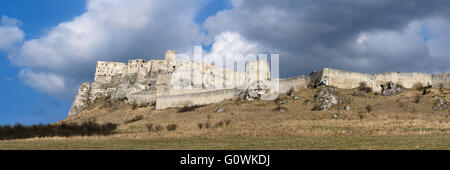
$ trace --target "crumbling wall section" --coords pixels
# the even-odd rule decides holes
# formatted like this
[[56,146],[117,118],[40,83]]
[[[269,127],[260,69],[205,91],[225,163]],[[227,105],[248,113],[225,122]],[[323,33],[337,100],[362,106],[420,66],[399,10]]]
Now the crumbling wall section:
[[98,61],[96,65],[96,70],[95,74],[94,81],[100,78],[107,77],[109,77],[119,75],[119,76],[123,74],[124,67],[125,69],[126,67],[126,63],[114,62]]

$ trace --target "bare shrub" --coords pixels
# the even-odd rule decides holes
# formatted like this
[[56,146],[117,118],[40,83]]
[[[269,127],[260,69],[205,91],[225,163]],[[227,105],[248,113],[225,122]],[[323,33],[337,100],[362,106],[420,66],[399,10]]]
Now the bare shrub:
[[139,106],[135,103],[133,103],[132,106],[132,110],[136,110],[138,107]]
[[321,110],[320,105],[316,104],[316,106],[315,104],[311,110],[312,111],[320,111]]
[[205,128],[210,128],[211,126],[209,122],[206,122],[204,125]]
[[286,93],[287,96],[293,96],[295,91],[293,87],[291,87]]
[[138,121],[143,119],[144,118],[143,115],[139,115],[137,116],[136,116],[132,119],[125,121],[126,124]]
[[416,95],[414,99],[414,103],[419,103],[421,98],[421,96],[417,95]]
[[366,105],[366,107],[365,108],[368,113],[370,113],[372,110],[372,106],[370,105]]
[[164,129],[161,125],[157,125],[155,126],[151,123],[150,123],[146,125],[148,131],[155,132],[156,132],[160,131]]
[[359,87],[358,85],[357,90],[367,93],[369,93],[373,91],[372,88],[368,87],[366,82],[360,82]]
[[62,137],[79,136],[107,135],[113,134],[118,124],[109,123],[105,124],[99,124],[95,122],[91,121],[87,121],[80,124],[74,123],[47,124],[39,124],[35,125],[27,126],[20,124],[15,124],[14,126],[8,125],[0,125],[0,140],[5,140],[18,139],[40,137],[47,137],[62,136]]
[[178,112],[186,112],[193,111],[197,108],[202,107],[200,106],[185,106],[183,107],[178,109]]
[[424,88],[425,87],[421,84],[423,83],[417,82],[413,84],[412,88],[418,90],[418,91],[422,91]]
[[153,131],[154,130],[153,126],[154,125],[150,123],[146,125],[147,130],[149,131]]
[[204,125],[203,123],[199,123],[197,124],[199,129],[202,129]]
[[225,119],[225,124],[226,126],[230,125],[231,121],[232,120],[227,119],[226,121]]
[[364,113],[362,111],[358,113],[358,115],[360,119],[361,123],[365,117]]
[[166,126],[167,131],[173,131],[177,129],[177,125],[175,124],[170,124]]
[[444,92],[443,93],[444,85],[443,83],[439,83],[438,86],[440,93],[443,94]]
[[165,128],[161,125],[157,125],[156,127],[155,125],[155,131],[161,131]]
[[220,121],[216,123],[215,126],[217,128],[219,128],[223,126],[224,124],[224,122],[222,121]]

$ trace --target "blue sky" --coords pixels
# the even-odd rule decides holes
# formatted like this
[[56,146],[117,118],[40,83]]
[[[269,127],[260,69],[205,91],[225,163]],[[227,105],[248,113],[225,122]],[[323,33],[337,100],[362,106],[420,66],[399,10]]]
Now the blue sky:
[[92,82],[97,60],[125,62],[136,58],[155,59],[162,58],[165,50],[172,49],[180,53],[190,54],[193,46],[202,45],[206,52],[208,60],[213,61],[214,57],[231,53],[239,53],[243,54],[267,52],[278,53],[280,57],[280,77],[288,77],[307,74],[312,71],[328,67],[345,70],[372,73],[388,72],[392,71],[438,73],[450,71],[450,0],[431,0],[359,1],[351,0],[329,1],[288,0],[124,0],[1,0],[0,8],[0,124],[14,123],[18,122],[28,124],[53,122],[65,118],[81,82]]
[[[64,118],[71,104],[72,100],[65,100],[46,94],[40,93],[30,87],[25,85],[18,79],[19,68],[12,65],[4,53],[0,53],[0,71],[1,75],[0,79],[0,96],[2,96],[0,100],[0,124],[8,124],[21,123],[25,124],[44,123],[50,123]],[[27,39],[39,37],[40,35],[44,34],[47,29],[63,21],[69,20],[75,16],[81,14],[84,10],[85,4],[85,0],[41,0],[37,1],[21,0],[5,0],[0,2],[0,15],[10,16],[18,19],[23,23],[22,28],[27,33],[26,37]]]
[[[0,52],[0,97],[0,124],[10,124],[21,123],[25,124],[46,123],[54,122],[65,118],[70,107],[73,99],[70,98],[66,99],[43,93],[37,91],[31,87],[24,84],[18,77],[21,68],[12,65],[5,53]],[[86,0],[80,0],[2,0],[0,3],[0,16],[6,16],[15,18],[22,22],[21,28],[26,34],[26,39],[38,38],[47,32],[51,28],[57,25],[58,23],[72,20],[75,17],[82,14],[85,10]],[[218,11],[231,8],[231,3],[228,1],[209,1],[198,13],[195,17],[195,22],[200,23],[204,21],[207,17],[213,15]]]

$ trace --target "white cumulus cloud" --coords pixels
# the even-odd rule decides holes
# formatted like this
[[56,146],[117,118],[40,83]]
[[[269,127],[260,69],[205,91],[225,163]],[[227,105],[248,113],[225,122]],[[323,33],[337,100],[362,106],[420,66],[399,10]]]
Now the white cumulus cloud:
[[222,65],[223,56],[224,57],[231,61],[245,61],[244,57],[249,54],[253,54],[258,55],[263,48],[258,43],[249,41],[242,36],[238,32],[233,32],[225,31],[215,36],[210,52],[205,57],[205,62],[213,62],[219,66]]
[[40,92],[51,94],[56,96],[65,97],[70,97],[68,96],[60,96],[66,94],[69,89],[68,89],[65,84],[64,77],[51,73],[36,73],[26,69],[20,71],[19,77],[24,81],[24,83],[36,89]]
[[[123,61],[136,58],[162,58],[166,49],[173,49],[179,51],[187,50],[194,44],[200,44],[205,37],[200,30],[200,25],[194,22],[193,18],[200,7],[205,4],[205,0],[198,1],[190,0],[183,1],[171,0],[88,0],[86,7],[86,12],[70,21],[60,23],[39,38],[23,41],[24,34],[17,26],[19,21],[8,18],[1,19],[4,26],[0,27],[0,50],[6,51],[11,62],[15,65],[27,70],[21,73],[30,80],[37,75],[49,77],[54,81],[58,75],[63,83],[67,91],[61,91],[61,96],[72,96],[82,81],[92,81],[95,65],[97,60],[116,61]],[[57,93],[45,87],[43,83],[31,86],[42,92]],[[30,81],[25,82],[30,85]]]
[[25,35],[24,33],[19,27],[21,24],[21,22],[15,19],[7,17],[8,16],[2,16],[1,20],[0,31],[0,51],[3,51],[10,52],[12,51],[18,46],[16,45],[23,41]]
[[[203,55],[207,61],[221,60],[220,56],[236,53],[246,55],[250,53],[280,53],[280,76],[285,77],[303,74],[325,67],[365,72],[407,71],[436,72],[449,71],[450,55],[450,1],[440,0],[422,1],[418,0],[368,1],[346,0],[336,1],[284,0],[275,1],[263,0],[259,1],[239,0],[232,0],[233,8],[224,10],[208,18],[201,25],[194,22],[195,16],[207,0],[198,1],[194,0],[87,0],[86,12],[70,21],[60,23],[39,38],[24,40],[25,33],[20,29],[20,21],[7,17],[2,17],[0,28],[0,50],[6,52],[11,63],[22,68],[21,77],[25,83],[44,93],[66,96],[73,96],[81,81],[92,81],[96,60],[121,61],[137,58],[162,58],[166,49],[173,49],[180,53],[187,51],[191,55],[193,45],[211,45],[211,50]],[[40,78],[57,84],[52,90],[51,84],[37,81]],[[234,55],[233,59],[239,61],[241,56]]]

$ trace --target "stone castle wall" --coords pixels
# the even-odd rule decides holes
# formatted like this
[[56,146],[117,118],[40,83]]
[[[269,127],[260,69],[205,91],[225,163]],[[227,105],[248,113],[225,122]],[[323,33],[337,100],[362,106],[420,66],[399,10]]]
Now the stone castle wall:
[[200,106],[208,104],[216,103],[224,100],[231,99],[238,95],[243,90],[235,89],[223,89],[221,90],[217,90],[204,92],[184,94],[178,95],[168,96],[164,96],[157,99],[156,105],[156,109],[162,109],[178,107],[193,106]]
[[297,77],[282,79],[279,80],[279,92],[282,93],[287,93],[291,88],[295,90],[296,91],[298,91],[302,89],[307,88],[308,81],[306,77],[304,76],[297,76]]
[[392,72],[377,74],[368,74],[355,72],[351,72],[333,69],[328,68],[324,68],[321,72],[318,72],[312,75],[316,78],[310,78],[318,81],[317,77],[320,77],[320,81],[327,85],[332,86],[339,88],[346,89],[351,89],[355,88],[359,86],[361,82],[364,82],[375,91],[379,92],[382,90],[381,85],[385,84],[385,83],[390,81],[394,83],[402,85],[405,88],[413,88],[414,84],[419,83],[425,86],[428,85],[432,85],[433,88],[438,88],[439,84],[443,84],[443,88],[449,88],[449,78],[448,73],[436,74],[428,74],[415,72],[411,73],[404,73]]

